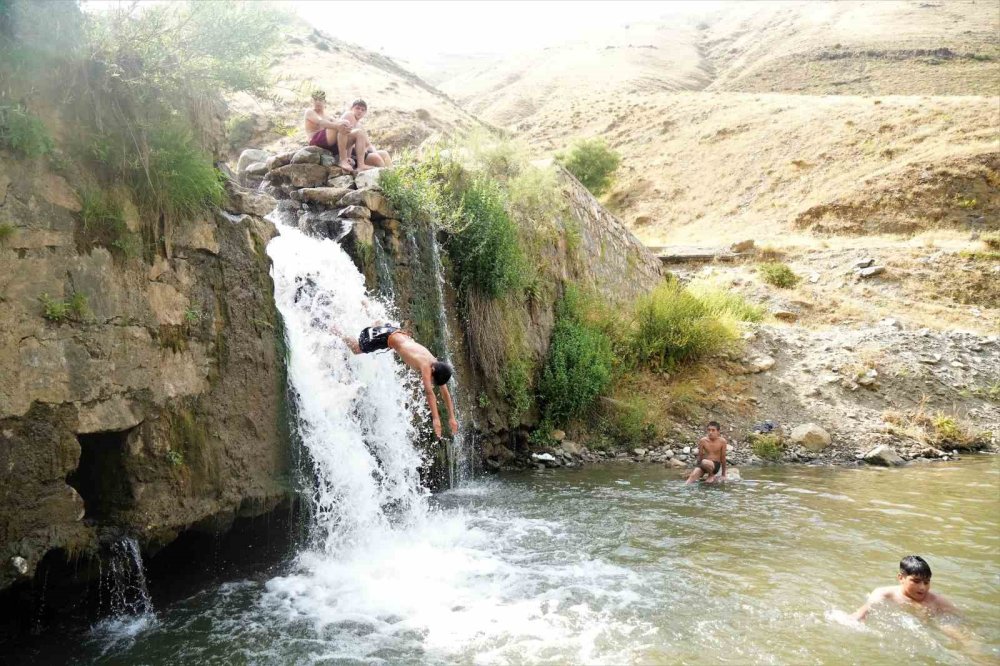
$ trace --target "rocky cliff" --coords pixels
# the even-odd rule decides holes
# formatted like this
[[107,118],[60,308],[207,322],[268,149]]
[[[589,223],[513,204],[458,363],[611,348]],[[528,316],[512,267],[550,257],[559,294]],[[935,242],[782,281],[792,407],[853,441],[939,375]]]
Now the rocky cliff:
[[[41,160],[18,160],[0,153],[0,222],[8,231],[0,245],[0,589],[24,587],[47,564],[92,558],[108,530],[135,535],[149,556],[187,530],[224,532],[236,518],[263,514],[292,499],[281,334],[264,247],[275,231],[272,225],[242,211],[246,198],[229,201],[231,212],[217,211],[178,228],[167,256],[150,262],[109,248],[81,243],[81,202],[68,167],[56,173]],[[133,207],[126,219],[131,228],[140,225]]]

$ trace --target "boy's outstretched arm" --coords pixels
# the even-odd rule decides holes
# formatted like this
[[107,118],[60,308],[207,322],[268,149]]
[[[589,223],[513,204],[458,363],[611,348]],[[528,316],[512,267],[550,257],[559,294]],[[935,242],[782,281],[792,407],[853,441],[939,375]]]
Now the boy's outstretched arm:
[[442,434],[442,429],[437,404],[437,400],[433,389],[434,385],[431,378],[431,373],[429,365],[422,370],[422,380],[426,398],[432,418],[432,425],[436,436],[440,438]]
[[453,401],[447,386],[441,384],[440,390],[449,414],[449,424],[451,432],[453,436],[458,434],[458,423],[454,411]]
[[721,458],[721,467],[720,469],[722,478],[726,480],[727,472],[727,456],[728,442],[725,442],[722,447]]
[[870,593],[866,601],[856,612],[851,615],[852,619],[859,621],[864,621],[873,606],[885,599],[886,595],[885,589],[877,588]]

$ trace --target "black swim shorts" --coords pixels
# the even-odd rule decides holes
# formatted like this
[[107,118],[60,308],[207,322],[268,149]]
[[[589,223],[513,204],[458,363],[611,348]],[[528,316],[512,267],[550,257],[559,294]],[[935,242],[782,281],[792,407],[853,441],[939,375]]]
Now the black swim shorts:
[[390,336],[394,333],[400,330],[400,328],[390,324],[374,327],[370,327],[363,329],[358,338],[359,347],[362,353],[370,353],[388,349],[388,341]]
[[713,471],[709,474],[713,475],[718,474],[721,468],[721,464],[717,461],[705,459],[701,462],[709,462],[713,464]]

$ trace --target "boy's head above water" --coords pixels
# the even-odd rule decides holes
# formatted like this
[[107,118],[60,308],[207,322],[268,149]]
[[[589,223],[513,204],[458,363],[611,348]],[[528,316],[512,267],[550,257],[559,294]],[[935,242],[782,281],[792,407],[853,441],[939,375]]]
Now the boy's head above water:
[[900,562],[898,577],[904,595],[916,601],[922,601],[928,592],[932,575],[930,566],[922,557],[914,555],[904,557]]

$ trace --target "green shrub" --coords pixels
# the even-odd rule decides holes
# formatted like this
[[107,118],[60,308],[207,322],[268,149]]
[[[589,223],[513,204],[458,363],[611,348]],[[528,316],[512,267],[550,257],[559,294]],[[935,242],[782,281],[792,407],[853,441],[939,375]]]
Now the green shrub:
[[632,397],[622,402],[609,417],[604,419],[599,429],[609,442],[619,447],[631,447],[653,443],[657,438],[658,434],[649,401],[640,397]]
[[565,425],[570,419],[582,416],[595,400],[606,388],[611,381],[614,359],[610,340],[605,333],[583,320],[580,296],[574,287],[569,287],[557,307],[557,316],[546,360],[539,379],[538,390],[544,421],[559,426]]
[[780,262],[767,262],[758,265],[758,269],[765,282],[774,286],[781,288],[792,288],[802,279],[785,264]]
[[166,452],[166,457],[169,463],[174,467],[178,467],[184,464],[184,456],[182,452],[173,450],[171,449]]
[[42,316],[49,321],[59,323],[73,319],[82,320],[87,314],[89,309],[86,295],[76,291],[68,300],[60,299],[53,299],[45,292],[38,298],[43,308]]
[[0,246],[2,246],[11,238],[12,238],[16,231],[15,227],[12,224],[4,222],[6,223],[0,223]]
[[29,158],[42,156],[52,151],[53,143],[43,122],[20,106],[0,106],[0,147],[4,147],[21,156]]
[[932,421],[934,432],[934,441],[940,443],[965,443],[969,438],[968,434],[958,423],[953,417],[941,413],[935,415]]
[[605,192],[611,184],[613,175],[620,163],[620,154],[610,149],[602,139],[580,140],[565,154],[557,155],[557,160],[571,173],[592,193],[597,196]]
[[148,170],[139,166],[131,169],[128,175],[130,184],[140,204],[150,209],[160,211],[175,220],[189,219],[210,208],[221,205],[224,194],[223,185],[209,155],[196,145],[189,131],[179,125],[156,128],[149,133],[149,160]]
[[434,177],[432,170],[428,166],[415,163],[410,156],[403,156],[392,170],[382,170],[379,176],[379,184],[393,208],[404,222],[413,224],[439,221],[442,206],[440,188]]
[[784,444],[780,436],[773,434],[760,434],[751,436],[751,449],[755,455],[765,460],[772,461],[778,461],[781,457],[784,450]]
[[80,217],[82,224],[82,239],[86,245],[98,245],[108,248],[120,257],[133,258],[140,254],[140,242],[137,234],[130,231],[126,222],[124,210],[114,195],[95,189],[86,189],[80,194],[81,206]]
[[681,363],[688,362],[724,349],[733,343],[737,337],[735,330],[716,315],[706,303],[691,293],[676,281],[671,280],[661,284],[654,291],[638,300],[635,307],[633,324],[630,328],[625,344],[631,358],[640,364],[653,369],[671,369]]
[[500,393],[509,408],[509,425],[513,428],[519,425],[523,416],[531,409],[534,403],[533,388],[533,365],[528,357],[523,354],[513,355],[506,363],[501,373],[499,388]]
[[473,180],[463,194],[461,204],[461,225],[456,228],[448,244],[448,252],[455,267],[460,289],[464,291],[474,290],[492,299],[517,290],[522,286],[526,262],[520,245],[517,226],[506,211],[506,199],[503,191],[497,182],[480,175]]
[[705,305],[708,314],[722,318],[730,318],[736,321],[753,322],[761,322],[764,318],[766,310],[763,306],[750,303],[739,293],[702,284],[692,284],[688,290]]

